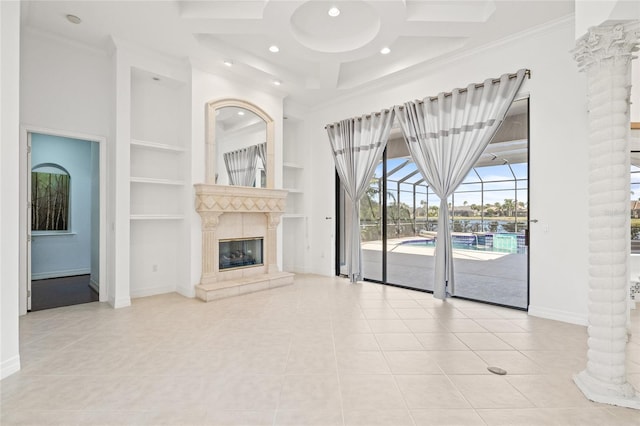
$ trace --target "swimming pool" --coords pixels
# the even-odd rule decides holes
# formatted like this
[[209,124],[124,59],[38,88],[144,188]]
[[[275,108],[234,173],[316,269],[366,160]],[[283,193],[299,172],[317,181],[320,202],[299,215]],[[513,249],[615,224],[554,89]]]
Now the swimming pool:
[[[459,249],[494,252],[505,253],[525,253],[526,249],[524,235],[520,234],[511,233],[509,234],[494,234],[472,235],[452,235],[452,245],[454,249]],[[406,240],[400,243],[400,245],[435,247],[435,238],[417,238],[414,240]]]

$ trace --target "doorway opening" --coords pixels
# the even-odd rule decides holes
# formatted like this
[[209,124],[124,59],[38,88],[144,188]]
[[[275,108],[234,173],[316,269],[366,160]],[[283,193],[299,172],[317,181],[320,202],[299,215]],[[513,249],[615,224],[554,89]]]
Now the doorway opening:
[[[451,223],[456,284],[453,296],[526,310],[529,303],[528,163],[529,127],[528,98],[513,102],[504,122],[472,170],[448,201]],[[410,156],[399,127],[392,131],[382,159],[360,204],[360,230],[362,242],[363,276],[365,280],[429,292],[433,291],[435,245],[437,243],[437,228],[439,199],[422,176]],[[336,250],[338,275],[347,275],[345,256],[347,251],[344,228],[339,230]],[[337,226],[348,226],[350,209],[344,209],[348,198],[340,185],[337,189]]]
[[24,292],[26,311],[34,311],[96,301],[106,300],[104,273],[105,238],[104,221],[105,177],[104,144],[102,139],[37,129],[24,129],[23,136],[26,140],[27,162],[24,193],[27,207],[25,214],[26,232],[25,256],[26,288]]

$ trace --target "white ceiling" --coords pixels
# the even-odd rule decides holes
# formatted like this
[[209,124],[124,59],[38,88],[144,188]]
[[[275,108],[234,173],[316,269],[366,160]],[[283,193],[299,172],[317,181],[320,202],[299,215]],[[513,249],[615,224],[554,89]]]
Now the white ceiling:
[[[460,51],[482,45],[572,14],[574,9],[574,0],[529,1],[387,0],[366,1],[330,0],[297,1],[293,0],[99,1],[23,1],[23,25],[107,50],[111,36],[191,62],[204,70],[270,87],[300,105],[312,106],[344,94],[352,89],[365,87],[392,75]],[[326,11],[335,4],[342,12],[333,19]],[[65,18],[68,13],[82,18],[81,24],[72,24]],[[277,45],[281,51],[273,54],[269,51],[270,45]],[[389,47],[392,51],[385,56],[380,53],[382,47]],[[233,61],[233,67],[224,66],[223,60]],[[273,87],[273,80],[281,81],[281,86]]]

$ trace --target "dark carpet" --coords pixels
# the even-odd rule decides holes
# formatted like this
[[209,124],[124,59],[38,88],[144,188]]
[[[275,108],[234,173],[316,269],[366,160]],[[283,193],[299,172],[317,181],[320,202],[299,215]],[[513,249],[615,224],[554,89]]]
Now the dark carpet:
[[32,286],[31,311],[35,311],[91,302],[98,301],[98,295],[89,285],[90,279],[90,275],[73,276],[47,279],[32,281]]

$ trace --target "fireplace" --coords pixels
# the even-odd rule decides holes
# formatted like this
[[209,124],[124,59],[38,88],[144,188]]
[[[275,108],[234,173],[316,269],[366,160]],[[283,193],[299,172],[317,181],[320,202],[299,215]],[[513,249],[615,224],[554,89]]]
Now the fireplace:
[[202,218],[202,272],[200,283],[195,286],[197,298],[207,301],[268,289],[293,283],[293,274],[279,270],[277,262],[277,227],[285,210],[287,190],[203,184],[196,184],[196,210]]
[[235,239],[219,240],[219,270],[224,270],[238,268],[254,267],[263,265],[263,238],[242,238],[240,239]]

